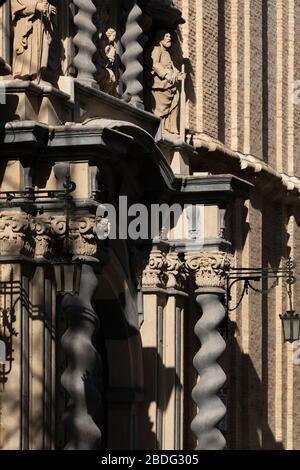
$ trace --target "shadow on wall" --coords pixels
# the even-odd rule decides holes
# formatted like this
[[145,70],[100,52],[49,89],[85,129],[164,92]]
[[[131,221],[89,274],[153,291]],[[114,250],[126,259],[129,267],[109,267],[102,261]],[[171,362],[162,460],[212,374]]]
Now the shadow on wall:
[[[228,374],[227,425],[227,429],[226,433],[228,448],[239,450],[243,449],[256,450],[284,450],[283,443],[276,441],[273,431],[270,427],[268,414],[269,408],[269,375],[262,371],[262,378],[259,377],[255,367],[249,355],[243,353],[234,335],[237,328],[237,324],[231,321],[229,325],[228,350],[227,348],[229,369]],[[266,363],[262,365],[262,369],[268,367]]]
[[[162,450],[162,425],[163,415],[167,408],[174,387],[181,386],[179,377],[177,376],[175,368],[171,367],[167,368],[163,364],[156,348],[143,348],[143,358],[144,370],[147,371],[147,383],[145,389],[145,398],[140,410],[139,430],[140,438],[139,448],[143,450]],[[173,434],[173,428],[168,431]],[[152,380],[149,378],[152,373]]]

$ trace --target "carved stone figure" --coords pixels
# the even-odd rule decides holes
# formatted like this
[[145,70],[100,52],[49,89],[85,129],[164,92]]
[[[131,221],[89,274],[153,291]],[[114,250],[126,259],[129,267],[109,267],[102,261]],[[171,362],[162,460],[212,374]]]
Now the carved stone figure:
[[166,30],[162,30],[157,33],[151,53],[148,65],[150,69],[152,95],[151,100],[151,111],[164,121],[164,129],[170,133],[175,134],[179,134],[178,127],[179,101],[180,96],[179,87],[179,82],[185,78],[185,74],[179,71],[175,66],[169,51],[172,45],[171,34]]
[[26,80],[33,80],[39,82],[43,79],[50,82],[47,72],[51,53],[54,52],[50,50],[55,34],[55,17],[57,14],[57,8],[45,0],[11,0],[12,21],[14,37],[13,44],[13,65],[12,70],[14,78]]
[[109,28],[106,32],[102,34],[99,40],[98,58],[97,59],[98,70],[96,74],[96,78],[100,86],[100,89],[105,92],[114,96],[116,95],[116,90],[117,80],[116,76],[117,70],[117,51],[116,38],[117,34],[114,28]]

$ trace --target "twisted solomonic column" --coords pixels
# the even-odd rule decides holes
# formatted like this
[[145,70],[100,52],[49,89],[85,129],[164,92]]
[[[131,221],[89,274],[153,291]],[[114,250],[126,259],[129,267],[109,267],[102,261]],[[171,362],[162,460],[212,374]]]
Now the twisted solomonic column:
[[93,17],[97,10],[93,0],[73,0],[74,5],[79,9],[74,17],[74,23],[77,28],[77,33],[75,36],[73,41],[78,50],[78,51],[73,61],[78,73],[77,78],[84,83],[91,85],[95,85],[96,83],[94,76],[96,68],[93,62],[93,57],[97,50],[93,38],[97,30],[97,29],[93,21]]
[[101,391],[103,387],[103,377],[100,356],[93,344],[93,338],[99,327],[98,317],[91,304],[93,294],[99,283],[91,265],[84,264],[82,268],[81,285],[79,296],[66,295],[62,302],[62,308],[69,318],[69,326],[62,338],[62,347],[66,355],[68,365],[61,378],[62,384],[69,396],[64,418],[67,432],[67,439],[66,450],[93,450],[101,448],[102,426],[101,419],[103,403]]
[[121,77],[121,81],[123,82],[125,89],[124,88],[123,98],[127,100],[131,105],[138,107],[143,108],[142,96],[143,92],[142,77],[143,68],[142,63],[143,53],[143,49],[139,41],[142,36],[143,32],[139,22],[142,16],[142,9],[137,5],[136,0],[134,0],[133,6],[128,15],[125,32],[121,38],[121,42],[124,48],[124,52],[122,55],[121,59],[125,69]]
[[225,316],[225,311],[223,303],[226,273],[230,268],[230,258],[227,254],[219,252],[213,253],[197,253],[187,253],[186,258],[187,267],[195,274],[197,301],[202,310],[202,315],[195,327],[195,332],[201,343],[201,348],[194,358],[193,364],[199,375],[198,384],[193,388],[192,396],[198,408],[198,412],[191,425],[192,430],[197,438],[197,450],[220,450],[226,447],[225,438],[217,426],[226,415],[226,407],[218,396],[220,390],[226,382],[226,376],[217,361],[225,350],[226,345],[218,329]]

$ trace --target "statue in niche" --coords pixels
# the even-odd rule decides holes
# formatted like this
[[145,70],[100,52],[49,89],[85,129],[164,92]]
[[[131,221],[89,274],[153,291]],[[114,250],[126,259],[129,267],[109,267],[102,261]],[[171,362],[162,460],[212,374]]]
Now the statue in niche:
[[43,0],[11,0],[12,21],[14,37],[13,44],[13,60],[12,73],[14,78],[25,80],[31,80],[39,83],[44,81],[49,82],[53,81],[50,69],[55,70],[55,62],[58,55],[53,49],[57,33],[56,20],[57,11],[56,7],[47,1]]
[[179,106],[180,95],[179,86],[180,81],[184,80],[186,76],[185,73],[179,71],[175,66],[169,51],[172,45],[171,33],[166,30],[157,31],[154,41],[154,45],[151,50],[149,56],[146,60],[150,72],[151,94],[151,102],[149,105],[151,111],[163,120],[164,130],[172,134],[179,134],[178,126]]
[[98,53],[96,62],[97,66],[96,79],[99,84],[101,90],[111,95],[116,96],[117,94],[116,87],[117,89],[117,49],[116,38],[117,34],[114,28],[108,28],[105,32],[101,34],[98,43]]

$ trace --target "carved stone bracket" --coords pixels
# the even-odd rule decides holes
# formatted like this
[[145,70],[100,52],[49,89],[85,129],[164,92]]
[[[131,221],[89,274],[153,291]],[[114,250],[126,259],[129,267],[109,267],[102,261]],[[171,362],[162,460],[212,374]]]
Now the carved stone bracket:
[[189,270],[195,275],[195,281],[198,288],[212,287],[221,288],[225,288],[226,273],[229,271],[232,259],[232,255],[222,252],[214,252],[210,253],[200,252],[190,252],[185,255],[186,265]]

